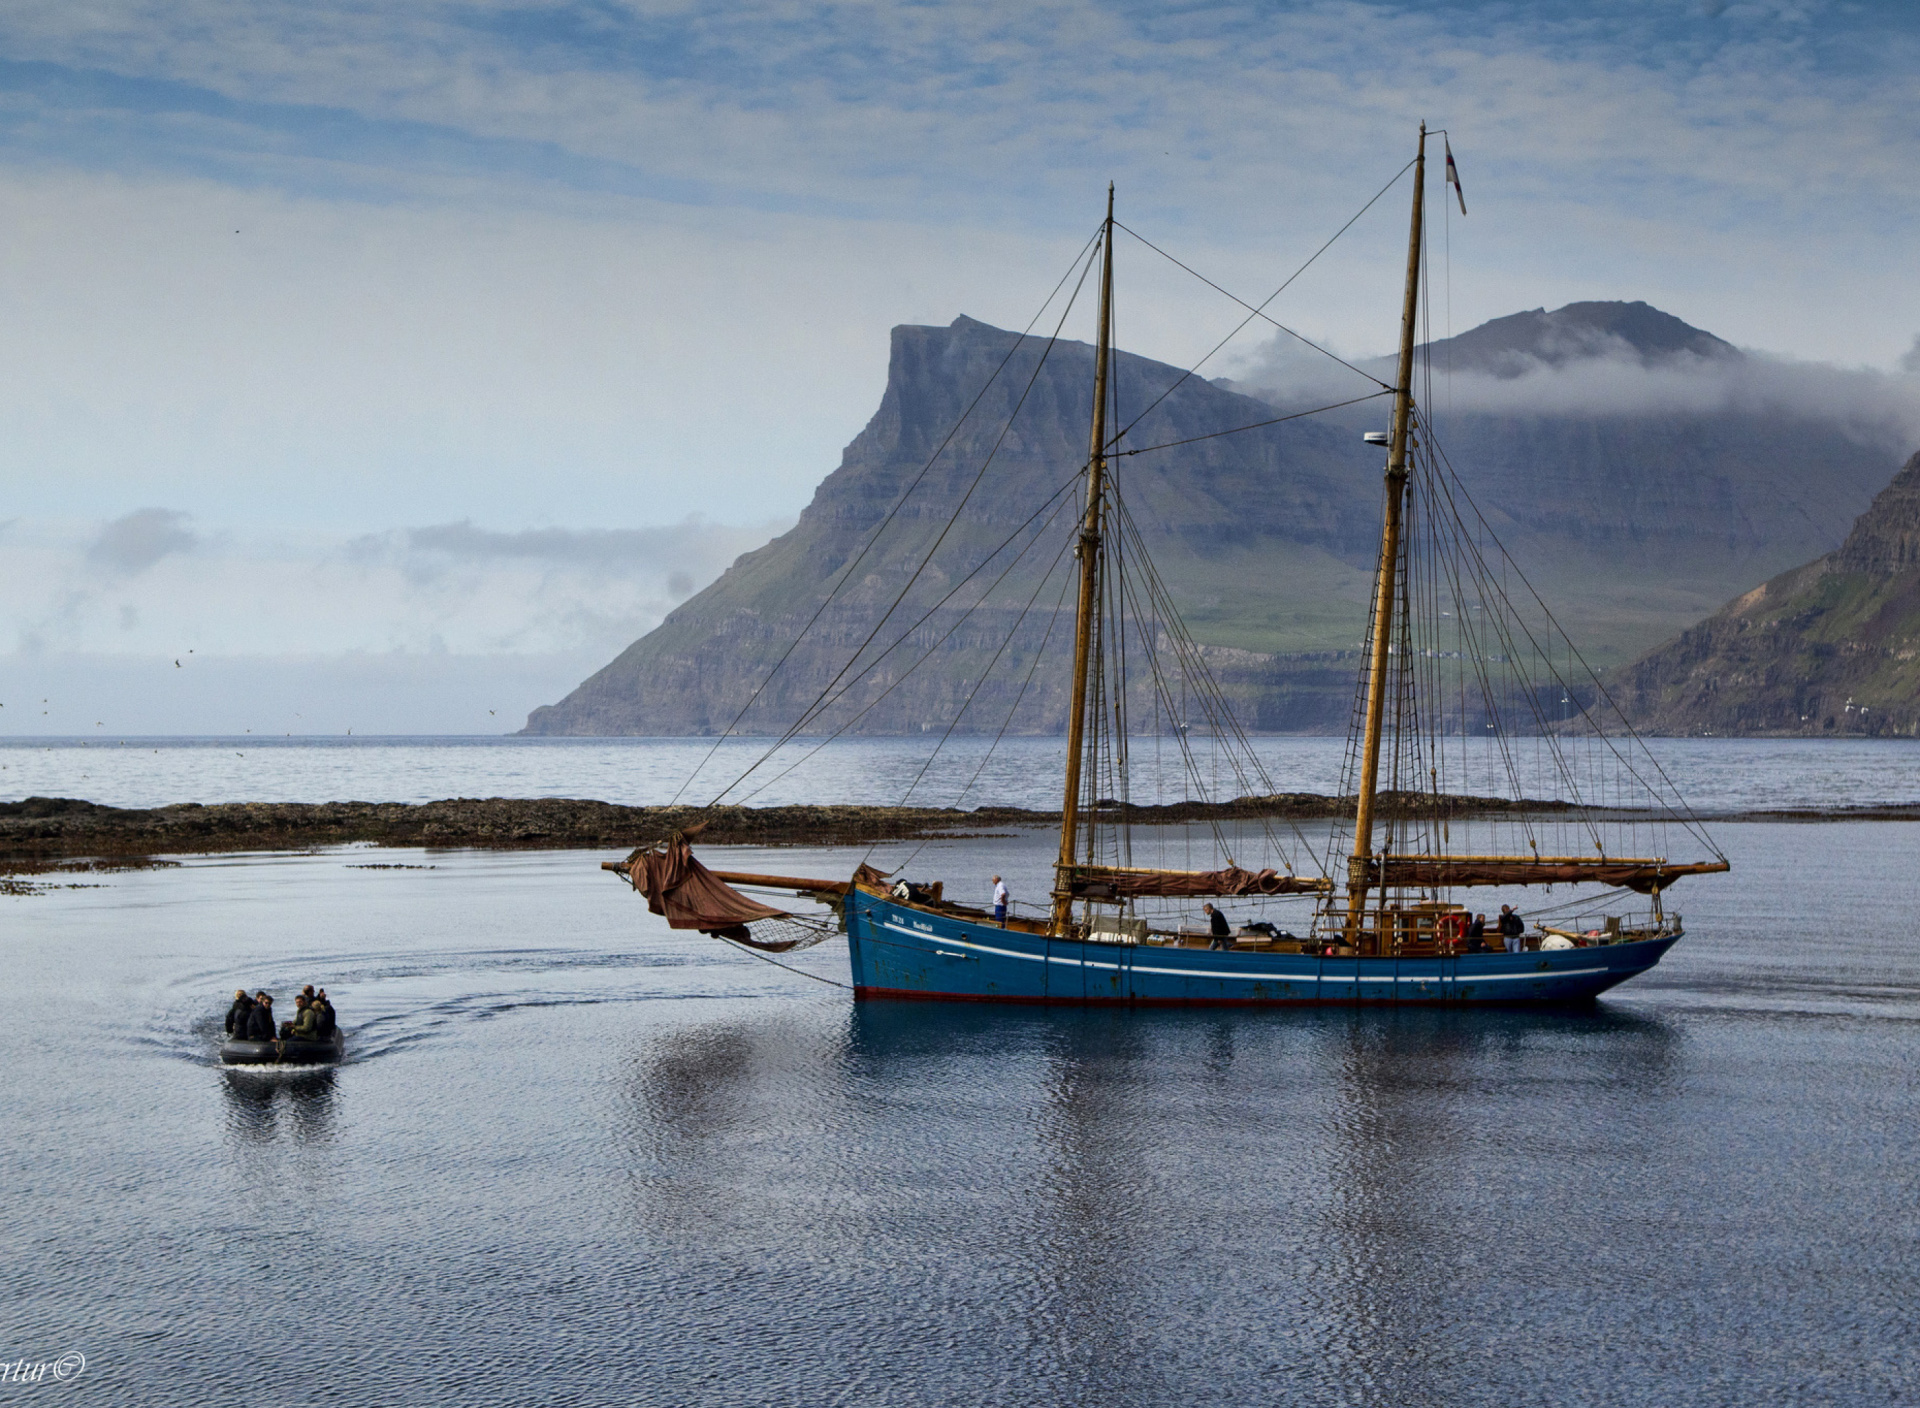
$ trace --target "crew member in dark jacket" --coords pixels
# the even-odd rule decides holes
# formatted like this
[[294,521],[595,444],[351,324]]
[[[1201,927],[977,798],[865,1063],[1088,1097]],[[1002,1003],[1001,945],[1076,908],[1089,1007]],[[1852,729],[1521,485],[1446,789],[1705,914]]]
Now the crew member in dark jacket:
[[333,1006],[324,988],[320,988],[313,1004],[318,1014],[318,1038],[324,1040],[331,1039],[334,1033],[336,1020]]
[[1522,940],[1525,930],[1525,923],[1521,916],[1510,907],[1503,905],[1498,927],[1500,934],[1504,937],[1506,951],[1515,953],[1524,951],[1524,944]]
[[237,991],[225,1019],[225,1028],[227,1036],[245,1038],[248,1020],[253,1006],[252,1000],[243,989]]
[[256,993],[253,1006],[249,1015],[246,1036],[248,1040],[271,1041],[275,1036],[271,996],[263,991]]
[[1209,903],[1204,907],[1210,918],[1210,949],[1224,949],[1230,947],[1231,933],[1231,926],[1224,913]]

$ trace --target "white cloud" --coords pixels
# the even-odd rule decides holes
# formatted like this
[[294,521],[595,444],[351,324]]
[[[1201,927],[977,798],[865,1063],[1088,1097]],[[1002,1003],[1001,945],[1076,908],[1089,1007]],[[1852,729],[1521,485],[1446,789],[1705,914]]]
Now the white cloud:
[[[1436,355],[1431,404],[1437,414],[1653,416],[1743,411],[1775,413],[1836,424],[1856,439],[1905,459],[1920,443],[1920,376],[1802,361],[1749,352],[1744,357],[1717,359],[1681,356],[1649,366],[1623,344],[1616,354],[1586,356],[1553,365],[1538,361],[1521,374],[1500,376],[1477,371],[1448,373]],[[1231,385],[1290,407],[1336,403],[1367,389],[1354,373],[1286,337],[1278,337],[1233,364]],[[1359,363],[1385,375],[1384,360],[1361,358]]]
[[872,224],[850,228],[800,215],[723,220],[713,211],[605,202],[567,212],[353,205],[191,181],[0,173],[10,237],[0,255],[0,299],[9,309],[8,337],[0,340],[0,470],[11,511],[43,517],[125,513],[158,501],[209,521],[356,530],[372,522],[425,522],[463,515],[509,525],[592,521],[620,527],[674,522],[692,513],[731,522],[796,513],[877,404],[885,383],[888,327],[898,321],[951,320],[956,303],[999,321],[1025,321],[1028,291],[1049,286],[1073,250],[964,229],[937,235]]
[[[613,653],[650,628],[677,602],[679,588],[711,582],[739,554],[761,545],[788,526],[784,520],[737,527],[691,519],[670,527],[624,531],[551,529],[502,533],[461,522],[345,538],[229,530],[199,538],[179,528],[183,515],[151,509],[99,529],[69,523],[15,522],[0,553],[0,641],[34,642],[34,649],[85,653],[267,655],[291,652],[387,651],[538,654],[580,649]],[[179,539],[154,538],[153,525]]]
[[[497,522],[538,522],[627,489],[621,524],[734,512],[689,490],[791,513],[873,408],[890,323],[972,316],[1019,325],[1091,223],[1106,178],[1120,180],[1122,216],[1242,293],[1264,293],[1404,159],[1418,114],[1453,129],[1475,215],[1436,232],[1434,275],[1455,325],[1573,298],[1645,298],[1738,343],[1844,362],[1891,362],[1920,316],[1910,256],[1915,23],[1834,6],[1733,5],[1714,18],[1651,0],[1608,7],[1398,6],[1327,0],[1277,9],[1046,4],[400,4],[26,0],[0,15],[17,123],[0,145],[0,194],[13,216],[0,277],[24,313],[0,395],[0,437],[41,513],[73,512],[59,485],[118,512],[167,496],[195,513],[333,520],[342,501],[378,495],[388,521],[419,520],[449,500]],[[1283,313],[1361,346],[1391,342],[1404,215],[1396,194],[1283,299]],[[1122,341],[1168,361],[1195,358],[1234,315],[1211,295],[1131,247],[1122,271]]]
[[[1590,299],[1644,299],[1738,344],[1804,359],[1920,369],[1920,286],[1911,259],[1920,15],[1835,1],[1427,6],[1319,0],[1285,6],[753,0],[471,0],[455,5],[318,0],[17,0],[0,14],[0,181],[10,224],[0,255],[0,480],[26,527],[0,540],[0,644],[116,656],[201,638],[223,650],[525,656],[603,649],[706,580],[699,560],[616,571],[626,539],[687,518],[747,523],[794,514],[878,404],[891,324],[973,317],[1021,327],[1094,222],[1107,179],[1119,181],[1121,218],[1244,296],[1264,297],[1406,159],[1417,118],[1451,130],[1473,216],[1435,212],[1429,305],[1436,337],[1521,308]],[[1808,394],[1876,433],[1907,424],[1905,380],[1760,362],[1743,380],[1653,379],[1616,365],[1455,392],[1476,403],[1639,405]],[[1275,306],[1288,322],[1350,354],[1392,345],[1405,229],[1404,186],[1382,202]],[[1128,349],[1186,365],[1240,318],[1239,311],[1132,243],[1121,245],[1119,335]],[[138,519],[88,564],[102,525],[158,506],[187,519]],[[443,524],[439,539],[394,532],[348,547],[389,524]],[[567,554],[595,555],[608,579],[592,587]],[[1206,374],[1243,373],[1253,351]]]
[[1448,409],[1506,414],[1653,414],[1737,411],[1776,412],[1838,424],[1853,437],[1903,457],[1920,445],[1920,385],[1911,377],[1748,354],[1742,362],[1697,362],[1681,367],[1653,369],[1631,360],[1599,358],[1538,370],[1506,380],[1483,375],[1457,375],[1437,394]]
[[138,574],[170,554],[189,551],[199,544],[197,537],[186,529],[187,515],[177,511],[158,508],[142,508],[108,523],[87,550],[87,560],[122,574]]
[[[362,726],[484,732],[472,709],[494,679],[495,731],[518,726],[529,708],[557,697],[653,625],[684,596],[787,525],[782,521],[738,528],[693,520],[659,529],[492,532],[463,522],[342,539],[312,534],[297,539],[229,529],[212,535],[185,534],[179,514],[152,510],[106,526],[14,520],[0,545],[0,681],[12,680],[13,698],[0,697],[0,732],[71,732],[101,721],[128,732],[212,729],[215,717],[254,719],[236,726],[299,731],[256,700],[306,698],[303,725],[359,718]],[[392,701],[368,697],[363,688],[383,679],[401,692]],[[184,716],[189,703],[211,711],[198,725]],[[193,551],[184,552],[155,530],[185,536]],[[52,701],[45,710],[20,706],[27,695]],[[219,704],[218,681],[242,692]],[[549,697],[521,697],[536,682]]]

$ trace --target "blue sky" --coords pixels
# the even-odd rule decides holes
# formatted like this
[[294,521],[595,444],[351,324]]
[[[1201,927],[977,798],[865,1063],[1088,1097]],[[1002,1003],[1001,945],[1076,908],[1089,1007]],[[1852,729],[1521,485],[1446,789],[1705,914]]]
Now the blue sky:
[[[889,327],[960,315],[1022,325],[1119,184],[1121,216],[1233,288],[1266,292],[1405,161],[1420,119],[1451,131],[1472,213],[1436,230],[1453,329],[1579,298],[1643,298],[1745,347],[1892,370],[1920,337],[1920,6],[1632,0],[1632,4],[276,3],[275,0],[17,0],[0,11],[0,578],[34,587],[0,608],[0,691],[31,659],[164,650],[205,627],[165,603],[260,566],[263,601],[298,580],[353,598],[352,620],[254,610],[227,652],[429,650],[434,609],[401,570],[354,557],[349,545],[459,522],[498,534],[677,526],[682,539],[712,530],[697,575],[797,510],[878,401]],[[1405,208],[1386,201],[1287,295],[1287,317],[1350,354],[1391,342]],[[598,605],[556,558],[546,604],[492,637],[448,626],[437,633],[454,653],[554,654],[570,663],[646,629],[673,596],[639,558]],[[1121,335],[1132,349],[1175,362],[1195,356],[1234,321],[1231,309],[1140,255],[1122,267]],[[176,514],[190,545],[108,581],[91,551],[110,524],[147,509]],[[491,591],[504,603],[537,558],[516,556]],[[338,574],[391,572],[347,593]]]

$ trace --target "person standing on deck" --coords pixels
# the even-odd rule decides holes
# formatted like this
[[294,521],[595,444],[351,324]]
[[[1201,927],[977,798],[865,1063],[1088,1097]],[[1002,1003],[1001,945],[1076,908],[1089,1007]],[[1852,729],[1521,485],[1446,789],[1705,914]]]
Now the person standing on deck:
[[1209,949],[1225,949],[1230,947],[1231,935],[1231,925],[1224,913],[1210,903],[1203,906],[1210,919],[1210,936]]
[[1525,921],[1508,905],[1503,905],[1498,925],[1499,931],[1503,937],[1505,950],[1510,953],[1524,952],[1523,936],[1525,931]]
[[995,922],[1005,927],[1010,897],[1010,893],[1001,876],[993,875],[993,915]]

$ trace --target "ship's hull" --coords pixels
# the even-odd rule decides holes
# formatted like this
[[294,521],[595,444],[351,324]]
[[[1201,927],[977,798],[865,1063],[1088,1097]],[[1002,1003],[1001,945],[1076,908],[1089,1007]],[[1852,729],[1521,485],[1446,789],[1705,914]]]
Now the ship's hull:
[[848,896],[846,919],[854,987],[859,997],[1086,1005],[1181,1006],[1185,1005],[1448,1004],[1550,1004],[1583,1001],[1654,966],[1680,936],[1676,931],[1649,940],[1573,949],[1413,958],[1360,958],[1108,943],[1046,937],[917,908],[857,891]]

